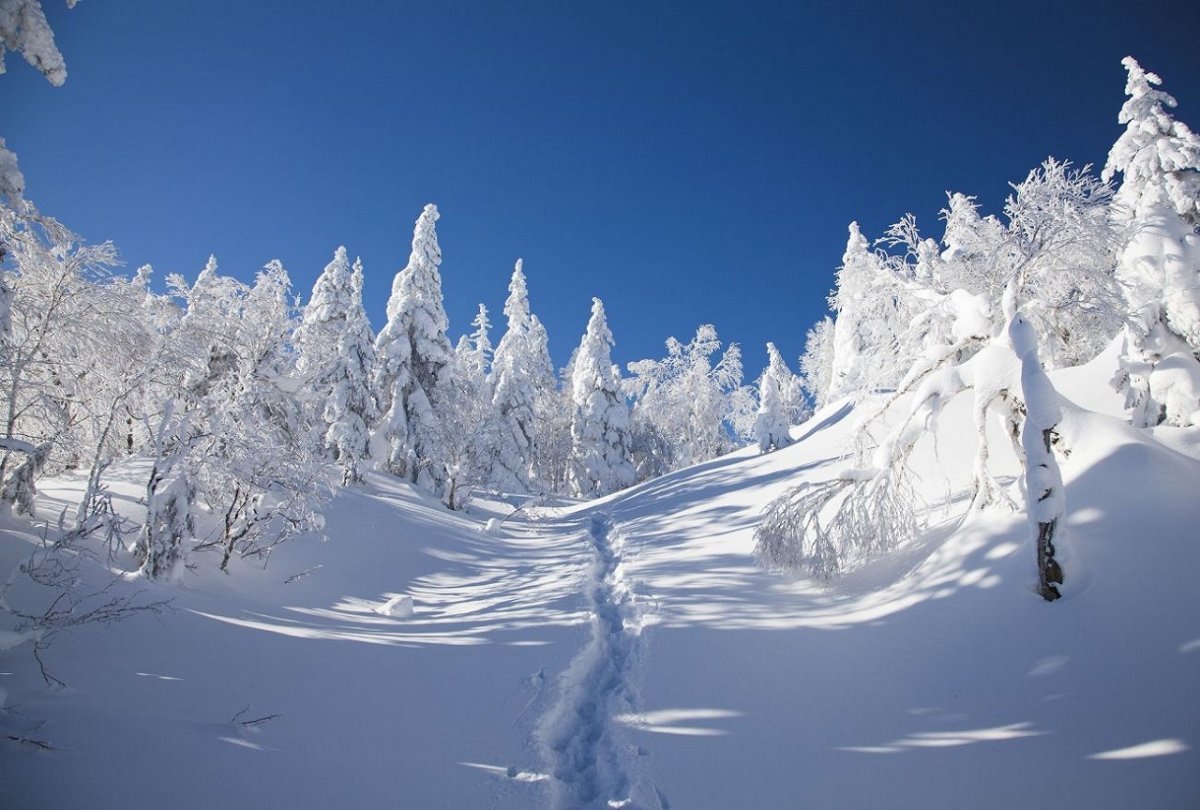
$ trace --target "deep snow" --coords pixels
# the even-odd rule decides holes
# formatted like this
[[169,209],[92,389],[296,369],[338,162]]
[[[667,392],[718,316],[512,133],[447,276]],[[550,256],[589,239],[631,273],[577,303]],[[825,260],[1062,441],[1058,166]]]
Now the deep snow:
[[[846,458],[865,408],[833,404],[793,431],[797,444],[765,456],[748,449],[595,502],[513,509],[502,501],[478,500],[464,516],[382,475],[340,495],[326,512],[328,541],[301,539],[279,547],[264,570],[243,560],[225,577],[205,554],[178,586],[120,583],[175,602],[173,611],[61,636],[45,657],[68,689],[47,690],[26,644],[2,653],[3,734],[48,741],[55,750],[0,740],[0,806],[17,808],[244,807],[564,808],[618,806],[656,808],[1186,808],[1200,805],[1200,566],[1197,431],[1136,431],[1119,422],[1120,400],[1105,387],[1115,361],[1111,350],[1089,366],[1052,374],[1062,394],[1099,414],[1080,417],[1074,431],[1086,437],[1063,464],[1069,520],[1063,547],[1064,599],[1050,605],[1036,597],[1033,549],[1023,514],[991,512],[966,517],[974,434],[966,394],[942,414],[937,443],[925,440],[914,457],[932,527],[911,546],[830,583],[783,579],[757,569],[751,556],[754,523],[768,500],[798,481],[826,479]],[[38,537],[28,525],[4,523],[0,559],[6,572]],[[43,511],[51,518],[80,486],[69,479],[44,488]],[[1019,471],[999,436],[993,445],[1004,484]],[[115,494],[136,511],[136,468]]]

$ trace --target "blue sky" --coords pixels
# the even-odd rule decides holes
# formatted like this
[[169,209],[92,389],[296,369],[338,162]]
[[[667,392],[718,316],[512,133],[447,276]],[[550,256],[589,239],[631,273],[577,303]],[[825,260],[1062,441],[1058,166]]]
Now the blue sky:
[[872,237],[909,210],[933,237],[946,189],[976,194],[987,211],[998,211],[1009,188],[1048,155],[1101,165],[1115,137],[1124,81],[1120,58],[1133,53],[1180,100],[1179,118],[1200,128],[1200,13],[1194,3],[1005,4],[497,2],[327,2],[87,0],[68,12],[61,0],[44,0],[71,74],[65,87],[53,89],[12,53],[0,85],[0,132],[20,157],[31,199],[87,238],[116,242],[130,270],[143,263],[192,278],[214,252],[223,271],[249,279],[267,259],[281,258],[304,295],[339,243],[364,259],[368,312],[379,327],[392,277],[407,259],[412,223],[427,201],[439,205],[444,288],[453,337],[467,330],[477,302],[486,302],[498,322],[513,261],[524,257],[533,309],[548,326],[555,362],[562,365],[584,329],[592,295],[605,299],[621,362],[662,354],[666,336],[688,337],[699,323],[713,322],[724,340],[743,344],[748,378],[765,363],[764,341],[774,340],[794,366],[808,328],[820,316],[853,219]]

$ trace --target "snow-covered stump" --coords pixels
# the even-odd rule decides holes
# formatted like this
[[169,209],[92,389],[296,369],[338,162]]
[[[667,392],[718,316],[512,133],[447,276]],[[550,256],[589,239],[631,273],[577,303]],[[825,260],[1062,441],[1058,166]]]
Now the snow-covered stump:
[[1010,323],[1009,334],[1014,350],[1021,361],[1021,383],[1027,412],[1022,434],[1022,444],[1026,459],[1025,471],[1029,520],[1036,533],[1036,549],[1038,573],[1038,592],[1047,601],[1054,601],[1062,595],[1056,586],[1063,584],[1063,572],[1056,558],[1055,539],[1062,519],[1066,513],[1063,480],[1052,447],[1055,430],[1062,418],[1058,394],[1042,368],[1037,355],[1037,339],[1031,324],[1019,315]]

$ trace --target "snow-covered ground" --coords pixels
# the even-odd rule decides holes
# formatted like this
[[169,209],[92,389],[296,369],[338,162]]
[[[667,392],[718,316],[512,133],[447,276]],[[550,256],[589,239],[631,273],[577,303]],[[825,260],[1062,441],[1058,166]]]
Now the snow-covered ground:
[[[1065,597],[1052,605],[1035,596],[1034,552],[1022,514],[976,513],[964,522],[974,436],[966,396],[946,409],[937,436],[914,457],[933,527],[913,545],[828,584],[767,575],[751,559],[754,525],[767,501],[796,482],[828,478],[845,457],[865,409],[834,404],[794,430],[796,445],[764,456],[748,450],[673,474],[600,501],[523,509],[483,500],[462,516],[382,475],[340,495],[326,511],[328,540],[301,539],[277,548],[265,569],[243,561],[226,577],[205,554],[180,584],[118,583],[174,602],[171,611],[62,635],[44,656],[68,688],[48,691],[26,644],[2,653],[3,735],[48,741],[54,750],[0,740],[0,808],[530,808],[1191,808],[1200,803],[1200,504],[1196,430],[1134,431],[1115,418],[1121,403],[1107,389],[1112,353],[1085,367],[1053,375],[1064,395],[1102,415],[1087,417],[1086,440],[1064,463],[1070,521],[1063,546]],[[0,560],[8,570],[37,538],[28,526],[9,522],[1,529]],[[44,488],[43,509],[52,516],[80,485],[66,480]],[[133,510],[137,487],[132,484],[115,492]]]

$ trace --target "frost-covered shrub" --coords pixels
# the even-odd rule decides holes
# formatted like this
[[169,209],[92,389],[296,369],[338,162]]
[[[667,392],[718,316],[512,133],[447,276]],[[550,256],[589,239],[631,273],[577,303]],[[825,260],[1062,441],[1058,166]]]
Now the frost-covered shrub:
[[915,496],[902,478],[883,476],[862,480],[838,479],[818,484],[806,484],[792,489],[769,504],[755,533],[756,543],[754,553],[757,561],[769,570],[794,573],[803,572],[818,578],[827,579],[860,562],[896,549],[915,537],[918,527],[913,505]]

